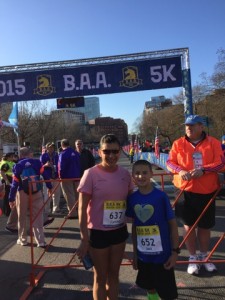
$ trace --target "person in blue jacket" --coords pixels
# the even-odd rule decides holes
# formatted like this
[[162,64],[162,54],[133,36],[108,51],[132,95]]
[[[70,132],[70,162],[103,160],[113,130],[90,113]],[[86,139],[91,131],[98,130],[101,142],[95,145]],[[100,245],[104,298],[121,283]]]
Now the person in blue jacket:
[[74,219],[78,217],[77,211],[75,207],[75,204],[78,199],[76,199],[76,192],[81,174],[80,157],[77,151],[73,150],[70,146],[69,142],[66,138],[61,141],[61,146],[62,150],[59,155],[59,161],[58,166],[59,174],[59,178],[62,179],[61,186],[64,197],[66,201],[69,214],[65,217],[69,219]]
[[[16,206],[17,211],[18,215],[18,235],[17,244],[25,247],[28,243],[27,238],[27,215],[29,207],[29,195],[25,192],[23,183],[22,182],[21,176],[25,168],[30,167],[34,170],[38,179],[41,174],[45,180],[51,179],[47,176],[41,163],[38,159],[33,158],[33,153],[31,149],[26,147],[20,148],[20,160],[14,165],[13,170],[13,177],[12,184],[10,189],[9,198],[9,204],[12,210]],[[37,247],[46,247],[43,225],[43,212],[39,213],[43,205],[43,195],[41,189],[37,188],[35,193],[32,196],[32,211],[31,211],[33,223],[33,230],[34,238],[37,244]],[[46,182],[47,187],[50,191],[52,189],[51,182]]]

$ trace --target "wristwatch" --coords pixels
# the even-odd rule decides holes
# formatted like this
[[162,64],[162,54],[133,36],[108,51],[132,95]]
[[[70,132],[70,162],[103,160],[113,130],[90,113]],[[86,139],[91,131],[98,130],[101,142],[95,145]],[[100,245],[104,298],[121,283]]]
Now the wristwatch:
[[176,254],[180,254],[181,251],[179,247],[175,248],[173,248],[172,251],[178,253]]

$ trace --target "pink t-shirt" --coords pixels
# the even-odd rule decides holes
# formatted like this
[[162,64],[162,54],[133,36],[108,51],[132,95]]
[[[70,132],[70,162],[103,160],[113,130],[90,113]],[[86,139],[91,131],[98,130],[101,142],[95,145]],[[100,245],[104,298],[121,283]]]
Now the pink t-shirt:
[[118,219],[123,215],[125,215],[126,201],[129,191],[133,191],[133,184],[130,173],[127,170],[120,166],[118,166],[117,170],[113,172],[108,172],[102,169],[97,165],[85,171],[81,179],[80,183],[78,187],[78,192],[85,193],[91,195],[91,199],[89,202],[87,210],[88,218],[88,228],[91,228],[101,230],[110,230],[118,228],[124,225],[124,221],[121,217],[122,223],[119,223]]

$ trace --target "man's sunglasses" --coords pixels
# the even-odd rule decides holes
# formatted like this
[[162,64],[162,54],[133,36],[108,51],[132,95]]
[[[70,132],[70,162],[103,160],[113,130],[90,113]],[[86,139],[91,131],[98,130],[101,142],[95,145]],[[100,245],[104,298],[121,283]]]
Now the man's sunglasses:
[[105,149],[101,151],[103,152],[103,153],[107,155],[113,154],[117,154],[121,151],[119,150],[113,150]]

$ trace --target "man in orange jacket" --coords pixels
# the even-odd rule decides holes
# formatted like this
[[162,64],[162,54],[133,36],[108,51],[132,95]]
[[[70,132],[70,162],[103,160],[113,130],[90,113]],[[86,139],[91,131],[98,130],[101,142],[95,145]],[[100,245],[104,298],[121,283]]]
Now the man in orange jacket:
[[[173,181],[174,185],[180,190],[184,190],[183,194],[176,205],[175,210],[176,215],[184,225],[184,237],[200,215],[219,187],[219,182],[218,173],[224,166],[224,159],[220,141],[206,134],[203,130],[203,119],[197,115],[189,115],[185,122],[185,136],[180,138],[173,143],[167,162],[167,169],[174,174]],[[199,264],[195,263],[196,260],[204,260],[207,256],[209,245],[211,228],[215,225],[215,200],[209,207],[197,224],[197,229],[193,230],[186,241],[186,246],[190,254],[189,263],[187,270],[188,274],[198,274],[200,268]],[[205,271],[212,272],[216,271],[216,266],[211,263],[204,263]],[[198,241],[200,253],[197,255],[197,241]]]

